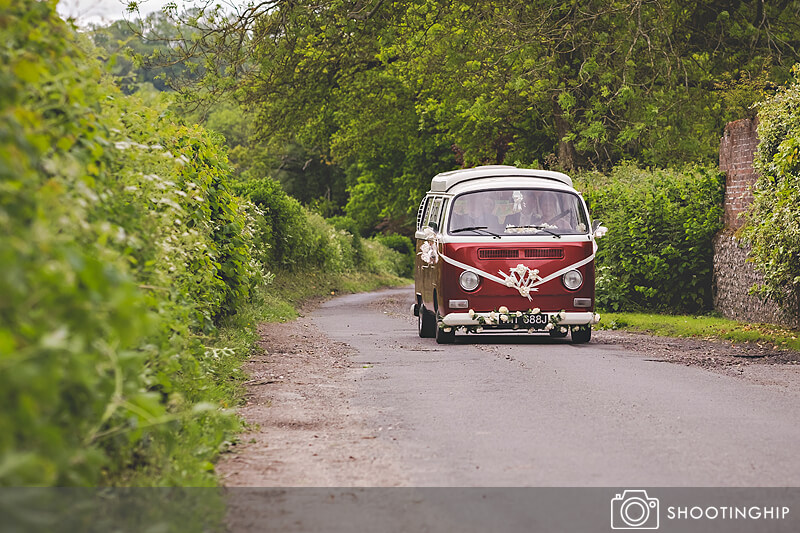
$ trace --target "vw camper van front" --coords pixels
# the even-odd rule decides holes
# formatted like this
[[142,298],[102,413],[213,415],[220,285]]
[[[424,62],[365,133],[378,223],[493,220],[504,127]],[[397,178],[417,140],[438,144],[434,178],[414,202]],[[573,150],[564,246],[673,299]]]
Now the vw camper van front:
[[560,338],[570,334],[574,343],[585,343],[591,339],[591,325],[597,321],[594,306],[596,240],[606,228],[592,227],[585,203],[567,175],[556,172],[501,166],[485,166],[439,174],[432,180],[431,189],[423,200],[417,218],[414,309],[420,337],[435,337],[440,344],[454,342],[456,333],[480,333],[493,331],[541,333]]

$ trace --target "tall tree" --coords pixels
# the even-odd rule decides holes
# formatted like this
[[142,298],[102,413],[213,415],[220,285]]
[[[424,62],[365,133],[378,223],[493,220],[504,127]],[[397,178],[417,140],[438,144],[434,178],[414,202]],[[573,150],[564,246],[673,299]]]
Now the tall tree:
[[342,169],[350,195],[347,211],[367,227],[382,219],[402,218],[412,212],[434,172],[460,165],[514,162],[563,168],[606,167],[624,158],[661,166],[688,161],[713,161],[723,124],[760,97],[769,81],[783,82],[800,49],[800,2],[693,0],[578,0],[322,0],[318,2],[274,0],[251,5],[239,13],[224,15],[221,10],[195,13],[179,23],[187,34],[172,47],[177,59],[203,58],[201,84],[176,84],[188,98],[206,98],[231,89],[257,113],[256,128],[268,151],[280,151],[290,144]]

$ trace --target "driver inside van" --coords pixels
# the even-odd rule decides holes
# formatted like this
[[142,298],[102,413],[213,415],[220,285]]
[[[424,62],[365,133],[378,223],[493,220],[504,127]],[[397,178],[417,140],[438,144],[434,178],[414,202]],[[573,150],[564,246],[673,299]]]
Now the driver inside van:
[[450,223],[450,231],[462,228],[473,227],[482,227],[494,232],[500,230],[498,218],[494,215],[495,202],[490,196],[484,193],[469,193],[461,196],[454,202],[452,217]]
[[552,192],[543,192],[538,196],[539,204],[539,224],[554,227],[561,229],[574,229],[573,224],[573,217],[569,216],[571,211],[562,209],[557,194]]

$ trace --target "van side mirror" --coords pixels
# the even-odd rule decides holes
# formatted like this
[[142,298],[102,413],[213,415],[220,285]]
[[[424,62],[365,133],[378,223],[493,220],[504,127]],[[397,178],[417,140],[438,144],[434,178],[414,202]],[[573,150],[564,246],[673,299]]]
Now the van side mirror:
[[607,233],[608,229],[607,227],[600,225],[600,221],[594,221],[592,225],[592,233],[595,238],[601,238]]

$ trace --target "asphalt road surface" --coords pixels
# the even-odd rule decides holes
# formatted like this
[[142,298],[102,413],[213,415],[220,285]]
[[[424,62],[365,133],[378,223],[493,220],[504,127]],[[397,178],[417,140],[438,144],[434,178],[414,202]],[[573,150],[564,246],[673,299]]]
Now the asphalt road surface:
[[[573,345],[567,340],[536,336],[459,336],[454,345],[437,345],[434,339],[419,339],[409,308],[414,294],[408,289],[344,296],[325,303],[308,318],[323,334],[352,347],[355,388],[353,405],[371,413],[369,423],[398,460],[409,486],[507,487],[512,486],[706,486],[800,486],[800,366],[783,364],[763,368],[757,381],[697,367],[674,364],[602,342],[602,332],[589,344]],[[382,298],[401,295],[400,312],[383,311],[375,304]]]

